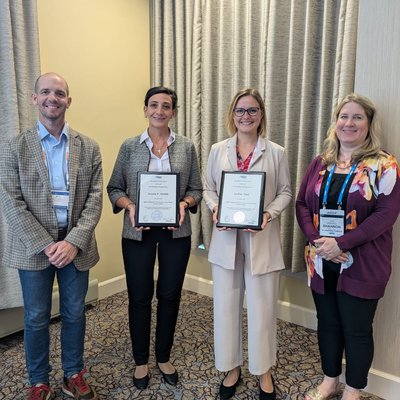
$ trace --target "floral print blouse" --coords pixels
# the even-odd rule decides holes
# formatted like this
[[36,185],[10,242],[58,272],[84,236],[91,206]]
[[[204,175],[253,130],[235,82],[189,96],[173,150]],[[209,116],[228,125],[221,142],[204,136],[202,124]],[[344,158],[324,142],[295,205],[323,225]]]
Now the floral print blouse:
[[[354,178],[349,189],[345,213],[345,233],[336,239],[341,250],[351,254],[353,262],[350,267],[342,268],[338,283],[337,290],[362,298],[378,298],[382,297],[391,272],[392,234],[392,228],[400,211],[400,170],[396,158],[389,153],[383,152],[379,157],[362,160],[357,166]],[[319,155],[310,164],[303,179],[296,201],[296,214],[299,225],[308,240],[305,249],[305,257],[310,285],[312,289],[319,293],[324,293],[323,275],[319,267],[321,263],[315,252],[314,242],[319,236],[319,215],[321,188],[327,166]]]

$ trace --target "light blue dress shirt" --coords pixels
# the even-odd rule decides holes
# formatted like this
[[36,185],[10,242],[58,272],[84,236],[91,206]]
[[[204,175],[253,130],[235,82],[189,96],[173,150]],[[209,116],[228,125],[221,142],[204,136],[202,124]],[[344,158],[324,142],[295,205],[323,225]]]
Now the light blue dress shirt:
[[[42,123],[38,120],[38,131],[41,142],[43,158],[47,166],[50,183],[52,191],[56,191],[69,192],[69,187],[68,164],[69,151],[68,142],[69,144],[68,125],[66,122],[60,136],[60,140],[57,140],[54,136],[50,134]],[[64,207],[54,207],[58,223],[58,228],[66,228],[68,225],[68,209]]]

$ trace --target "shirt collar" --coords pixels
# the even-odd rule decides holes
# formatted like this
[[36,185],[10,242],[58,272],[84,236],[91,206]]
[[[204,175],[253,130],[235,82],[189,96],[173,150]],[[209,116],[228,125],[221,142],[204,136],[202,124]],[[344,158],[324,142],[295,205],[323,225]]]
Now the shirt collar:
[[[153,144],[150,137],[148,133],[148,132],[147,128],[142,134],[140,138],[140,143],[142,143],[144,142]],[[167,144],[168,146],[172,144],[175,140],[175,136],[176,136],[175,132],[170,129],[169,130],[170,134],[167,140]]]
[[[48,135],[51,135],[43,124],[38,120],[37,122],[38,132],[39,136],[41,140],[45,139]],[[69,129],[68,124],[69,123],[65,122],[60,136],[60,142],[62,139],[64,135],[65,137],[65,139],[68,140],[69,136]]]

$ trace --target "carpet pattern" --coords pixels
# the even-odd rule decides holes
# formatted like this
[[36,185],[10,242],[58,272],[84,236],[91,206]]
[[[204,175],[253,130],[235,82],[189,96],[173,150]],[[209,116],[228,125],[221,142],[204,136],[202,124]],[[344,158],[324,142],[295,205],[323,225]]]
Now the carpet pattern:
[[[149,387],[141,392],[133,386],[132,377],[134,371],[128,325],[127,306],[127,293],[123,292],[99,301],[87,308],[87,334],[85,352],[86,367],[91,371],[91,379],[100,399],[115,400],[131,399],[166,400],[207,400],[216,399],[220,382],[224,375],[215,369],[213,355],[212,299],[189,291],[183,291],[181,306],[171,360],[178,371],[180,380],[176,388],[165,384],[152,356],[149,363],[151,377]],[[277,390],[277,400],[303,399],[304,393],[319,382],[322,376],[319,360],[317,340],[315,331],[279,320],[278,327],[278,362],[273,371]],[[27,380],[25,364],[22,332],[0,339],[0,400],[25,399]],[[51,363],[53,368],[50,378],[50,384],[56,392],[56,399],[63,399],[61,392],[62,373],[60,363],[60,323],[58,319],[54,319],[51,324]],[[234,399],[239,400],[258,399],[258,379],[250,375],[245,364],[242,368],[242,382],[238,387]],[[377,397],[363,393],[363,400],[381,400]],[[154,334],[154,312],[151,330]],[[154,342],[150,352],[154,355]],[[243,346],[246,355],[247,346]],[[246,328],[243,333],[247,338]]]

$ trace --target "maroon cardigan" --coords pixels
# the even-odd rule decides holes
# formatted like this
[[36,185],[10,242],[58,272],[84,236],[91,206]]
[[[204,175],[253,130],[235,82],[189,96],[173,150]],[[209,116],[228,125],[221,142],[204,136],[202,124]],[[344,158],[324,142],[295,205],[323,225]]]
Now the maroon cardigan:
[[[375,299],[382,297],[391,273],[392,235],[392,229],[400,211],[400,170],[395,157],[384,152],[383,157],[366,159],[358,164],[347,198],[345,232],[343,236],[336,238],[339,248],[345,252],[349,251],[352,255],[354,260],[352,266],[341,273],[338,281],[337,290],[360,298]],[[319,200],[321,184],[327,167],[319,155],[311,162],[302,181],[296,201],[296,214],[299,225],[309,242],[306,247],[306,262],[312,289],[319,293],[324,294],[324,280],[314,271],[312,259],[315,255],[314,240],[320,237],[318,227],[320,200]]]

